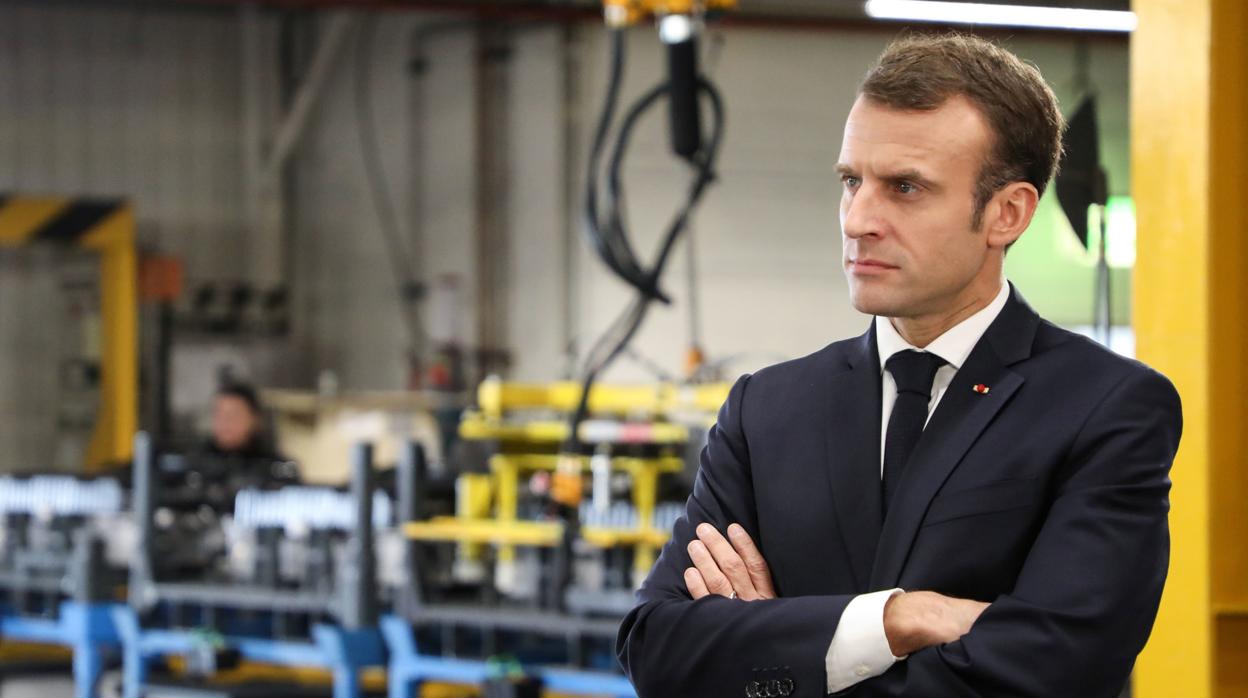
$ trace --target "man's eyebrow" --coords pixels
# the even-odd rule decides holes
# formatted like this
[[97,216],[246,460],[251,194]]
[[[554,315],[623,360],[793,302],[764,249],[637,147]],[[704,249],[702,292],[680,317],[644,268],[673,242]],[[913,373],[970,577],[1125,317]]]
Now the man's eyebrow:
[[905,181],[912,182],[929,189],[939,188],[939,186],[935,181],[926,176],[916,169],[908,168],[884,175],[881,178],[887,181],[894,182]]
[[884,175],[884,178],[891,179],[903,179],[919,181],[929,181],[927,177],[923,175],[920,171],[914,168],[906,168]]
[[[891,182],[909,181],[930,189],[939,187],[936,182],[916,169],[912,168],[907,168],[881,176],[883,180]],[[859,176],[855,167],[839,162],[834,168],[839,176]]]

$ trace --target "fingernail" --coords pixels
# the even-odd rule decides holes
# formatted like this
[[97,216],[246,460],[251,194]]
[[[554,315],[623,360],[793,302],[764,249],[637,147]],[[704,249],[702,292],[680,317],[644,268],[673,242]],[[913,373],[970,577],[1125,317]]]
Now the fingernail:
[[735,537],[739,537],[745,533],[743,528],[738,524],[733,524],[729,526],[728,531],[729,535]]
[[704,523],[699,525],[696,529],[697,535],[700,536],[707,535],[711,529],[711,525]]
[[690,554],[700,551],[698,550],[703,547],[701,541],[694,541],[690,542],[687,548]]

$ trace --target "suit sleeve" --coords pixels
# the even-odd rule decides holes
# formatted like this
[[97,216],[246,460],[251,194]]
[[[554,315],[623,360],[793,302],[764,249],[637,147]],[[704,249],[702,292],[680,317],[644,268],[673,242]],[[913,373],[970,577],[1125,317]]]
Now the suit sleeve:
[[1168,512],[1169,472],[1181,434],[1180,398],[1169,381],[1153,371],[1136,371],[1111,390],[1084,424],[1057,476],[1055,500],[1011,592],[996,599],[961,640],[917,652],[879,677],[860,684],[850,695],[866,698],[890,696],[1036,696],[1118,696],[1152,628],[1166,576],[1169,554]]
[[748,695],[750,682],[780,676],[792,682],[792,696],[821,696],[825,694],[825,657],[843,609],[853,596],[799,597],[747,602],[712,595],[694,602],[684,584],[683,571],[692,565],[686,549],[698,525],[707,521],[723,532],[730,523],[740,523],[757,542],[759,536],[748,449],[742,426],[742,406],[750,376],[744,376],[734,385],[709,435],[685,514],[676,522],[672,536],[638,593],[638,604],[624,619],[617,640],[617,655],[641,698],[719,698]]

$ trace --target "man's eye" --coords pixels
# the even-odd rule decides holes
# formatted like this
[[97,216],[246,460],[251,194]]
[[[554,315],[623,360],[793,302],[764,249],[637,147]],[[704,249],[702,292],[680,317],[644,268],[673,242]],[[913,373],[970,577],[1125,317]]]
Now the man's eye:
[[841,179],[844,185],[850,188],[854,188],[858,187],[860,183],[860,179],[854,176],[844,175]]
[[902,194],[910,194],[918,192],[918,188],[914,184],[907,182],[900,182],[896,184],[896,190]]

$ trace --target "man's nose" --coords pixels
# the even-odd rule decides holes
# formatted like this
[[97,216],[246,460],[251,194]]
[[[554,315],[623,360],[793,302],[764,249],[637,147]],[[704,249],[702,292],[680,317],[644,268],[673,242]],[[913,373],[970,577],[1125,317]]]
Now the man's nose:
[[878,203],[877,194],[864,182],[846,204],[842,222],[843,233],[847,238],[856,239],[867,236],[879,236],[883,226]]

